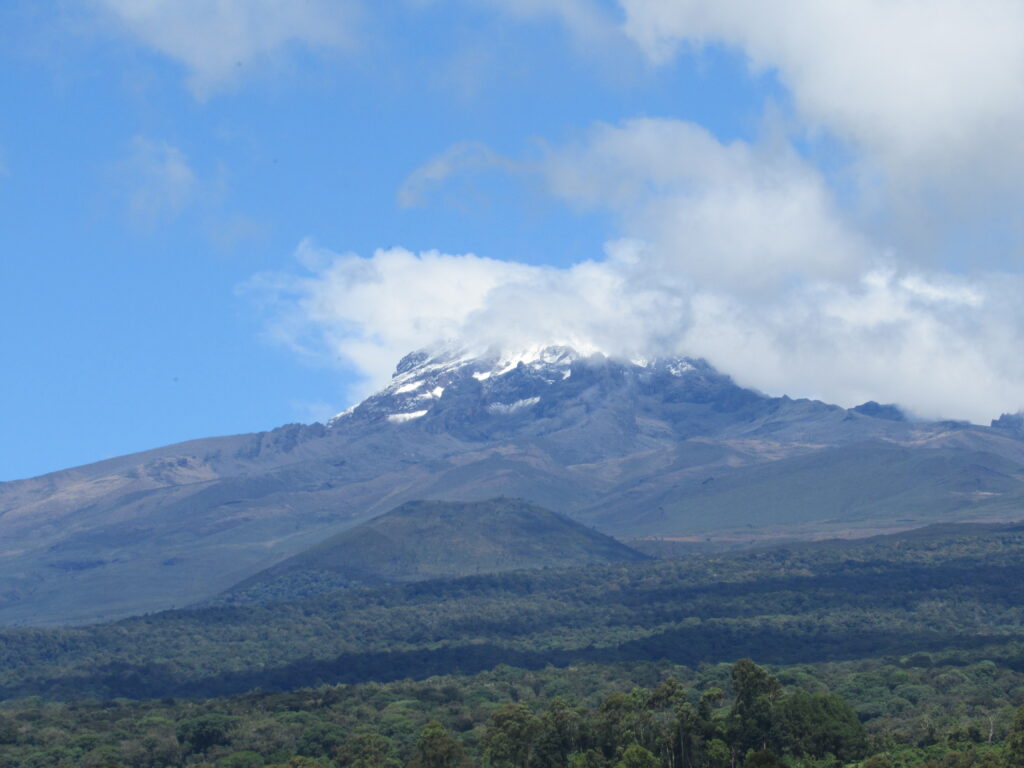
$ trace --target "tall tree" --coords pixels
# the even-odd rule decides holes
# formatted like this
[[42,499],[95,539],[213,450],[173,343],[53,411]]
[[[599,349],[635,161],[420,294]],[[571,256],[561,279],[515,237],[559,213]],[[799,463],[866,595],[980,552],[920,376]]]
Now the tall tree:
[[415,755],[409,764],[410,768],[456,768],[465,764],[466,760],[461,744],[454,738],[442,724],[435,720],[429,722],[421,731],[415,747]]
[[1008,768],[1019,768],[1024,765],[1024,704],[1017,711],[1006,741],[1007,764]]
[[782,688],[777,679],[767,671],[749,659],[741,659],[732,668],[731,677],[735,700],[730,716],[730,738],[733,748],[744,754],[749,750],[759,750],[766,749],[769,741],[772,725],[772,712],[774,704],[781,694]]
[[508,766],[512,768],[527,768],[530,762],[534,745],[539,729],[539,721],[523,703],[515,702],[504,706],[492,714],[484,738],[485,757],[491,766]]

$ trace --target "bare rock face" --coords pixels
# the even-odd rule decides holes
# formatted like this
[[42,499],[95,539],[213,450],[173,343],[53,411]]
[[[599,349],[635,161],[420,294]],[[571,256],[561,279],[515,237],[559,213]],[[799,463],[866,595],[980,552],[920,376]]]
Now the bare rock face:
[[288,425],[269,432],[192,441],[0,486],[0,625],[82,622],[152,611],[202,600],[305,549],[411,499],[473,501],[513,496],[567,515],[619,537],[730,537],[741,540],[894,530],[937,521],[1019,518],[1024,496],[1024,440],[1015,417],[1003,417],[990,428],[957,423],[924,423],[898,419],[888,406],[847,409],[814,401],[774,398],[743,388],[699,359],[616,360],[563,347],[540,347],[509,354],[472,355],[457,349],[422,350],[404,357],[387,387],[324,425]]
[[1016,436],[1024,438],[1024,412],[1019,412],[1015,414],[1002,414],[999,418],[992,421],[991,424],[992,428],[1004,431],[1012,434]]

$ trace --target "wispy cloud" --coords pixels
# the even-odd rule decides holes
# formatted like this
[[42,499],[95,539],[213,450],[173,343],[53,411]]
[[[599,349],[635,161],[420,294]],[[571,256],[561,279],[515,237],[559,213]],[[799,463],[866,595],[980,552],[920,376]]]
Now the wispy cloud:
[[[598,52],[593,48],[621,36],[618,23],[613,14],[609,12],[607,4],[593,0],[458,0],[464,5],[491,8],[503,14],[507,18],[519,21],[553,20],[562,24],[569,32],[582,51],[590,47],[592,53]],[[428,6],[441,4],[441,0],[409,0],[413,5]]]
[[355,0],[92,0],[119,28],[142,44],[180,63],[188,72],[188,84],[197,97],[204,98],[216,91],[231,86],[251,67],[279,56],[293,45],[316,50],[353,48],[358,7]]
[[518,163],[497,153],[486,145],[478,142],[460,142],[450,147],[409,174],[400,186],[396,195],[399,205],[406,208],[424,205],[430,194],[447,181],[456,176],[490,170],[514,171],[519,167]]
[[146,226],[151,226],[176,217],[194,200],[199,184],[199,180],[188,159],[182,150],[170,144],[140,136],[133,139],[130,151],[126,158],[117,165],[115,170],[124,192],[130,213],[136,221]]

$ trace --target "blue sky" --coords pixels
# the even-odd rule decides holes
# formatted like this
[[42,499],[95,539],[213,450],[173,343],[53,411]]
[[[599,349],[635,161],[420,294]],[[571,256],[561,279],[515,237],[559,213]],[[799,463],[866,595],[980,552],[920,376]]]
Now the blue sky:
[[[1023,407],[1018,294],[1019,110],[1012,106],[1021,62],[1004,38],[1021,20],[1012,7],[998,5],[997,18],[975,20],[964,3],[905,4],[912,12],[896,17],[870,1],[875,14],[823,14],[810,35],[802,3],[477,0],[399,0],[386,6],[327,1],[11,0],[0,11],[0,317],[4,358],[0,389],[0,480],[14,479],[194,437],[252,431],[328,417],[380,383],[402,350],[446,337],[507,345],[566,341],[612,354],[702,354],[749,386],[853,404],[868,398],[899,401],[922,414],[978,419]],[[952,35],[967,35],[994,60],[939,60]],[[865,35],[874,48],[854,50]]]

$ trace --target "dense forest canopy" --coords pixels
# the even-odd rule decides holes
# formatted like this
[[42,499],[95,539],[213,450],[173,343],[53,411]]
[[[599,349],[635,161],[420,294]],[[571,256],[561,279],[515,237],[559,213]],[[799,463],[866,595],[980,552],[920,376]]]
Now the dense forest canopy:
[[297,599],[290,593],[249,594],[216,604],[89,627],[0,632],[0,766],[363,766],[571,766],[575,768],[685,768],[979,766],[1024,766],[1024,617],[1024,529],[996,526],[945,526],[872,540],[794,545],[744,552],[555,570],[523,571],[337,591]]
[[0,766],[7,768],[58,766],[153,768],[157,766],[291,767],[295,768],[486,765],[531,768],[732,767],[802,766],[820,768],[853,765],[875,768],[909,766],[1014,768],[1024,756],[1024,708],[1015,713],[1009,703],[1024,692],[1024,676],[985,662],[962,666],[914,666],[927,660],[909,657],[898,664],[859,662],[767,669],[747,660],[692,669],[664,664],[587,665],[531,671],[503,666],[471,677],[447,676],[416,682],[330,686],[273,694],[249,694],[230,698],[56,703],[25,700],[0,706]]

